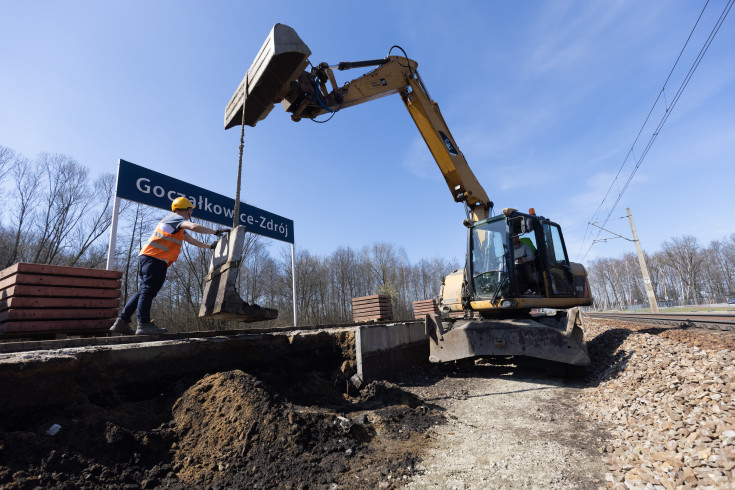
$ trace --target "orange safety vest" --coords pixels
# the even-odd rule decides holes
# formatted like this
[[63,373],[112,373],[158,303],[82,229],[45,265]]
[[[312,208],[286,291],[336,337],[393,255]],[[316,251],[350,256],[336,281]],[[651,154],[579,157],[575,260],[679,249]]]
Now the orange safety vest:
[[180,229],[176,233],[172,234],[163,231],[162,226],[163,219],[158,224],[147,242],[141,250],[139,255],[146,255],[166,261],[168,266],[172,265],[177,259],[181,249],[184,235],[184,230]]

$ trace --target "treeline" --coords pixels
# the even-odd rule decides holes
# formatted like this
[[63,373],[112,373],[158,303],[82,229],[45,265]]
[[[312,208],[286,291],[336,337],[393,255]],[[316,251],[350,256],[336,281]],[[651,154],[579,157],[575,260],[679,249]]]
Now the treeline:
[[[675,306],[685,304],[705,304],[720,303],[735,296],[735,233],[720,240],[713,241],[706,247],[701,246],[695,237],[687,235],[672,238],[662,244],[662,250],[652,255],[645,255],[651,281],[659,306]],[[588,272],[596,309],[624,309],[649,306],[637,255],[629,253],[618,259],[605,258],[596,260],[589,265]]]
[[[0,145],[0,186],[5,200],[0,217],[0,267],[8,267],[17,262],[26,262],[96,268],[105,268],[115,182],[114,175],[106,173],[92,180],[88,169],[69,156],[45,153],[31,159]],[[296,303],[299,324],[337,324],[351,322],[351,298],[374,294],[389,294],[392,298],[394,319],[411,319],[413,301],[437,297],[443,276],[464,265],[440,258],[424,259],[412,264],[401,247],[382,242],[357,250],[342,246],[326,257],[298,249],[295,259]],[[661,251],[646,257],[653,286],[660,304],[668,305],[722,302],[735,295],[735,238],[735,234],[702,247],[693,236],[676,237],[664,242]],[[290,250],[285,247],[269,247],[266,238],[248,234],[237,288],[245,301],[279,310],[279,320],[270,323],[276,325],[293,325],[292,270]],[[232,326],[197,318],[204,280],[208,270],[208,251],[185,245],[178,262],[169,269],[167,282],[154,303],[153,315],[160,325],[179,330],[224,329]],[[607,258],[595,260],[587,267],[596,309],[624,309],[648,304],[636,254],[631,253],[617,259]],[[123,301],[137,290],[137,255],[164,211],[122,200],[114,267],[124,272],[122,289]],[[212,242],[213,236],[197,236],[201,241]]]
[[[25,262],[95,268],[105,268],[115,182],[114,174],[105,174],[92,181],[88,169],[69,156],[45,153],[31,159],[0,145],[0,187],[5,198],[0,221],[0,266],[4,268],[19,262]],[[388,243],[377,243],[359,250],[341,246],[325,258],[297,248],[295,262],[297,322],[302,325],[344,323],[351,322],[351,298],[374,294],[389,294],[392,298],[394,319],[411,319],[413,301],[435,297],[444,276],[462,265],[439,258],[427,259],[411,264],[404,249]],[[279,310],[279,320],[269,323],[275,325],[293,325],[292,266],[290,248],[269,247],[266,238],[248,234],[237,290],[246,302]],[[166,283],[154,303],[153,317],[158,324],[176,331],[202,329],[225,329],[233,326],[197,318],[204,280],[208,270],[208,251],[185,245],[178,261],[169,269]],[[115,253],[115,268],[123,271],[122,298],[123,302],[137,290],[137,255],[164,211],[122,200]],[[215,238],[207,234],[196,238],[209,243]],[[281,250],[274,257],[271,249]]]
[[[387,243],[377,243],[359,250],[342,246],[327,256],[318,256],[306,250],[297,250],[294,260],[296,308],[299,326],[352,323],[351,299],[355,297],[377,294],[391,295],[395,320],[406,320],[413,317],[413,301],[435,297],[444,276],[460,266],[439,258],[410,263],[404,250]],[[245,302],[279,310],[278,320],[263,323],[268,326],[293,325],[293,275],[290,249],[282,246],[280,255],[274,257],[269,251],[264,238],[247,234],[244,256],[239,272],[237,289]],[[154,317],[161,326],[170,325],[180,330],[197,329],[227,329],[232,325],[197,318],[204,281],[208,268],[208,252],[190,246],[184,248],[177,262],[169,269],[167,282],[154,303]],[[128,263],[122,266],[128,277],[135,272],[138,240],[141,235],[136,235],[136,246],[124,251],[118,250],[118,259]],[[212,236],[199,236],[200,240],[211,242]],[[141,227],[146,230],[152,229],[155,221]],[[143,241],[147,238],[147,232],[143,232]]]

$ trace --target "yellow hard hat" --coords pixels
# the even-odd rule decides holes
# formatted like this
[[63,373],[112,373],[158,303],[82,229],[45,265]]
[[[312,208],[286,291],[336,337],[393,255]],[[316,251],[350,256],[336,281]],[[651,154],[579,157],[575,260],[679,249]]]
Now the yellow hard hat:
[[187,209],[192,208],[194,207],[190,200],[184,197],[179,197],[174,200],[173,201],[171,207],[173,212],[174,211],[178,209]]

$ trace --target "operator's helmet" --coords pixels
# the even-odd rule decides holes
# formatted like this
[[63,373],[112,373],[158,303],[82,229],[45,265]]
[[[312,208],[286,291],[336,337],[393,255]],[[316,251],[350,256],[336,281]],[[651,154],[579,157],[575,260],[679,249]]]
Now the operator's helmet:
[[184,197],[179,197],[172,201],[171,205],[172,211],[179,209],[188,209],[194,207],[191,201]]

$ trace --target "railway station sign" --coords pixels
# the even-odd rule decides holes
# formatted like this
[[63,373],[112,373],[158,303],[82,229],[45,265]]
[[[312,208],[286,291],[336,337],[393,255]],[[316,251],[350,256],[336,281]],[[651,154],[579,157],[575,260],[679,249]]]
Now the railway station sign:
[[[193,217],[232,228],[235,200],[230,198],[132,163],[125,160],[119,159],[116,193],[118,198],[124,199],[170,211],[172,201],[178,197],[185,197],[191,201],[195,209]],[[241,202],[239,210],[239,222],[249,232],[293,244],[294,240],[294,221]]]

